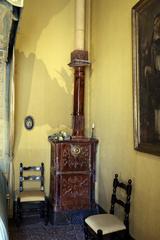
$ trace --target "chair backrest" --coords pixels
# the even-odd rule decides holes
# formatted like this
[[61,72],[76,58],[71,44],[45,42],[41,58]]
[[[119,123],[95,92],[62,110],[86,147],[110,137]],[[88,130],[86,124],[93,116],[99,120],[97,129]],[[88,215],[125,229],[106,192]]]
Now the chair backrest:
[[[114,214],[115,203],[116,204],[118,204],[124,208],[125,214],[124,219],[124,223],[126,227],[126,228],[129,232],[129,220],[130,204],[130,200],[132,189],[132,181],[133,180],[129,179],[127,184],[123,183],[124,182],[119,182],[118,178],[118,174],[115,174],[115,177],[113,181],[113,191],[111,201],[111,206],[110,213],[113,214]],[[123,189],[126,193],[126,201],[124,201],[120,199],[118,199],[116,193],[117,195],[117,188],[119,188]]]
[[[40,190],[43,191],[44,191],[44,163],[40,163],[42,164],[39,166],[23,166],[22,162],[21,164],[20,162],[20,169],[19,186],[19,190],[21,193],[24,189],[24,186],[23,185],[24,181],[33,181],[40,182]],[[33,175],[34,172],[38,172],[38,176],[37,174]],[[24,175],[24,172],[28,173],[26,174],[28,175]]]

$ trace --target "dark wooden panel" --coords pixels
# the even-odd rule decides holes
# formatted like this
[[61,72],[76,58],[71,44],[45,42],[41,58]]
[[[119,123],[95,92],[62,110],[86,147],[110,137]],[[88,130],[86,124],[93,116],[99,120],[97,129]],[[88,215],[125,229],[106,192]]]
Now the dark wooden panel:
[[95,203],[95,168],[96,148],[98,141],[95,139],[82,138],[84,139],[74,139],[67,141],[60,141],[62,142],[52,141],[51,144],[51,155],[50,188],[50,198],[51,204],[55,211],[87,209],[91,208]]
[[77,210],[80,209],[89,208],[90,202],[90,178],[89,174],[62,174],[60,178],[60,187],[61,205],[62,209],[66,209],[65,210],[69,209],[71,210],[76,208]]
[[59,164],[60,164],[60,171],[84,171],[89,170],[89,166],[91,153],[91,146],[90,144],[80,143],[81,144],[75,143],[71,143],[73,144],[63,144],[61,150],[61,160]]

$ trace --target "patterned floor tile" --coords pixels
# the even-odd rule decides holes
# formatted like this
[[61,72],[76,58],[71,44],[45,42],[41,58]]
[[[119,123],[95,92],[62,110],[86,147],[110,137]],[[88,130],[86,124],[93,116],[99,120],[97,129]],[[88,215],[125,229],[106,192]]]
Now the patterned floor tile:
[[14,222],[10,223],[10,228],[9,226],[10,234],[10,239],[13,240],[84,240],[83,226],[79,225],[72,225],[74,224],[68,225],[60,225],[56,226],[49,224],[46,227],[41,219],[41,221],[34,221],[29,219],[24,221],[23,222],[18,229],[15,225]]

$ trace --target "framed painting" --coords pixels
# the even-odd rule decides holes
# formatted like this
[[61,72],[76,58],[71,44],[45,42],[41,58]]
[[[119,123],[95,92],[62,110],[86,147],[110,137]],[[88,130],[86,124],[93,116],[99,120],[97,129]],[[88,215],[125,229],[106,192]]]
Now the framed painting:
[[134,142],[136,150],[153,154],[160,155],[160,0],[140,0],[132,9],[132,28],[133,50],[133,79],[134,111]]

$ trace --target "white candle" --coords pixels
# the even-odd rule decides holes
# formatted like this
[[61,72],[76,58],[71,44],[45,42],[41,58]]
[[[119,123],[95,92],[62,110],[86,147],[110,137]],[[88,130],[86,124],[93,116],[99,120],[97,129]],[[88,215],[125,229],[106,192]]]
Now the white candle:
[[76,0],[76,16],[75,23],[76,21],[75,30],[75,49],[82,50],[84,50],[84,40],[85,24],[85,0]]
[[94,131],[95,125],[96,124],[92,123],[92,129],[91,134],[91,138],[94,138]]

